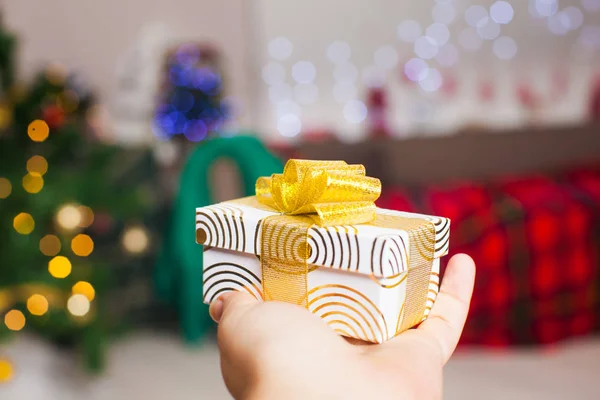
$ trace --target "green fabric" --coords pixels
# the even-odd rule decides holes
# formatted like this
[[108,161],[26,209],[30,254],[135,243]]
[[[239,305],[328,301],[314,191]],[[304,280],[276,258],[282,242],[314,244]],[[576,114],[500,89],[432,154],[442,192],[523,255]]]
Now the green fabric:
[[202,246],[195,244],[195,207],[205,206],[214,203],[210,188],[209,175],[210,169],[217,160],[224,158],[230,159],[238,166],[243,185],[244,195],[253,195],[255,190],[255,182],[258,177],[282,172],[283,168],[282,162],[268,151],[257,138],[248,135],[228,138],[215,138],[201,144],[189,158],[181,176],[179,193],[174,205],[172,217],[155,270],[155,288],[160,297],[178,308],[184,338],[189,342],[194,342],[201,338],[213,325],[202,297],[202,275],[203,257]]

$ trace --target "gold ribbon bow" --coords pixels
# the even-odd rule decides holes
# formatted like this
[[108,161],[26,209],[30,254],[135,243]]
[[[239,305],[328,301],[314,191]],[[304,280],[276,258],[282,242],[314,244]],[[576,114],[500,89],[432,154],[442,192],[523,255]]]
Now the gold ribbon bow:
[[265,218],[262,225],[261,246],[261,265],[263,289],[265,300],[279,300],[307,307],[307,279],[310,250],[308,243],[308,230],[314,223],[320,226],[349,225],[371,222],[375,217],[375,201],[380,195],[381,185],[378,179],[365,176],[365,167],[361,165],[349,165],[343,161],[325,161],[289,160],[286,164],[283,174],[275,174],[270,177],[260,177],[256,183],[256,196],[260,202],[278,211],[282,214]]
[[283,174],[275,174],[270,177],[260,177],[256,183],[256,196],[260,202],[286,215],[305,215],[310,217],[318,226],[347,225],[364,223],[372,221],[375,217],[375,202],[381,193],[381,184],[378,179],[365,176],[365,167],[361,165],[349,165],[343,161],[317,161],[292,159],[286,163]]

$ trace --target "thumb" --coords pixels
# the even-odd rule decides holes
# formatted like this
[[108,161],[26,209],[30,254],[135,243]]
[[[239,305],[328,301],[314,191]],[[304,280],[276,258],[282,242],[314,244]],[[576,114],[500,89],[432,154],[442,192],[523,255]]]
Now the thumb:
[[209,313],[211,317],[215,322],[220,323],[222,319],[238,318],[247,310],[258,303],[257,300],[248,294],[241,292],[231,291],[223,294],[210,304]]

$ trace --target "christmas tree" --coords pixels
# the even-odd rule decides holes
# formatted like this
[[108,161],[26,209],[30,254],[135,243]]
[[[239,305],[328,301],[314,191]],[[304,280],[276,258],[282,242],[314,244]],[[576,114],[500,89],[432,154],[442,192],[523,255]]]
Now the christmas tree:
[[[150,267],[152,233],[160,222],[157,212],[161,204],[153,187],[154,161],[150,151],[125,150],[98,140],[97,123],[98,109],[90,92],[81,85],[80,78],[55,65],[48,66],[26,87],[15,81],[14,64],[15,37],[0,28],[0,76],[1,80],[0,129],[0,341],[24,329],[32,330],[60,345],[81,349],[87,366],[96,371],[102,367],[103,344],[108,333],[116,331],[125,317],[127,301],[134,302],[140,299],[124,299],[117,287],[135,279],[139,270]],[[18,360],[5,360],[0,352],[0,380],[10,378],[13,364],[18,364]]]

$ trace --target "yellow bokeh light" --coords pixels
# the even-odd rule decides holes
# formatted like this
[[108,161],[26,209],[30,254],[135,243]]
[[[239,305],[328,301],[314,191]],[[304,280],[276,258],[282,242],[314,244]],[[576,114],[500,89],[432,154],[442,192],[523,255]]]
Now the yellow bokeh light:
[[70,261],[66,257],[62,256],[56,256],[49,262],[48,266],[48,270],[54,278],[64,278],[68,276],[71,272],[72,266]]
[[61,207],[58,211],[56,217],[56,221],[59,226],[64,229],[68,230],[72,230],[78,227],[82,220],[82,216],[80,211],[77,205],[68,204]]
[[48,162],[43,156],[35,155],[30,158],[27,162],[27,170],[31,175],[36,176],[43,176],[47,172],[48,168]]
[[81,220],[78,226],[82,228],[86,228],[90,226],[94,221],[94,214],[91,208],[86,206],[82,206],[78,207],[80,214],[80,216]]
[[13,222],[13,226],[16,231],[21,234],[26,235],[30,234],[34,230],[35,224],[33,217],[27,213],[20,213],[14,218]]
[[72,293],[75,294],[81,294],[85,296],[90,302],[94,300],[95,296],[95,291],[93,287],[89,282],[83,281],[78,281],[72,288]]
[[54,85],[59,86],[63,84],[67,76],[67,70],[62,64],[56,63],[52,63],[47,66],[46,71],[46,77],[50,83]]
[[41,191],[44,185],[44,181],[42,177],[38,175],[27,174],[22,181],[23,187],[28,193],[35,194]]
[[124,247],[128,252],[136,254],[142,253],[147,249],[149,240],[148,235],[145,229],[141,227],[131,227],[125,231],[122,239],[122,243]]
[[0,178],[0,199],[4,199],[8,197],[11,194],[12,190],[12,186],[9,180],[5,178]]
[[10,361],[5,359],[0,359],[0,383],[9,381],[12,378],[13,374],[13,369],[12,365]]
[[44,255],[49,256],[54,256],[59,253],[61,248],[61,244],[60,240],[57,236],[53,235],[46,235],[41,239],[39,244],[40,250]]
[[42,295],[38,294],[34,294],[28,298],[27,303],[27,308],[32,315],[40,316],[44,314],[48,311],[48,300]]
[[6,314],[4,320],[5,324],[9,330],[16,331],[20,331],[25,325],[25,316],[21,311],[13,309]]
[[3,130],[9,127],[9,126],[12,122],[12,114],[11,110],[6,104],[2,104],[1,106],[0,104],[0,130]]
[[43,142],[48,138],[49,134],[49,126],[45,121],[41,120],[35,120],[29,124],[28,129],[28,135],[33,141],[38,142]]
[[82,294],[74,294],[67,300],[67,308],[71,314],[78,317],[85,316],[89,312],[90,306],[90,302],[86,296]]
[[79,234],[73,238],[71,244],[71,248],[74,254],[79,255],[77,256],[85,257],[91,254],[94,248],[94,243],[92,239],[87,235],[83,234]]

